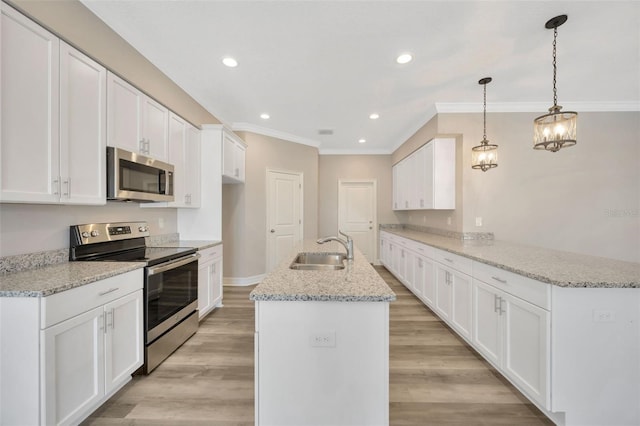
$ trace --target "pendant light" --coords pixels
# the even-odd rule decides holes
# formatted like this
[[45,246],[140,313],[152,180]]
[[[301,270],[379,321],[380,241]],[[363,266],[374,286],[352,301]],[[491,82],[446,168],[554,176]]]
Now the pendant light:
[[553,98],[554,102],[553,106],[549,109],[549,113],[538,117],[534,121],[534,149],[545,150],[555,152],[565,147],[569,147],[576,144],[577,123],[577,112],[561,112],[562,107],[557,104],[556,73],[557,73],[556,52],[557,28],[567,21],[567,15],[560,15],[549,20],[545,25],[546,29],[554,29],[553,50]]
[[472,169],[479,169],[485,172],[490,169],[497,167],[497,150],[498,146],[493,144],[489,144],[486,134],[486,85],[492,81],[492,77],[485,77],[478,81],[478,83],[484,86],[483,121],[483,139],[478,146],[472,147]]

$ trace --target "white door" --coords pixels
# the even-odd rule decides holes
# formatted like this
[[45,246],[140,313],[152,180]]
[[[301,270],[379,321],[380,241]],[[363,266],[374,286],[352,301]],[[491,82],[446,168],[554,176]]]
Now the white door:
[[346,180],[340,179],[338,183],[339,187],[338,218],[338,229],[352,237],[354,244],[363,254],[371,264],[376,258],[376,242],[377,218],[376,211],[377,201],[376,196],[377,192],[375,179],[356,180]]
[[283,172],[267,170],[267,273],[271,270],[293,251],[295,245],[302,241],[302,174],[293,172]]

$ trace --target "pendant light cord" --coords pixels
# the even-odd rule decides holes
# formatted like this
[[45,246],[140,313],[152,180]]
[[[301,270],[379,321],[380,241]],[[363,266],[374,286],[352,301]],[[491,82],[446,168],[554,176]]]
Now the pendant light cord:
[[556,78],[557,69],[556,56],[556,51],[557,29],[557,25],[554,29],[553,51],[553,89],[554,107],[558,106],[557,105],[557,99]]
[[482,143],[486,145],[487,144],[486,129],[486,84],[487,83],[483,84],[484,88],[483,115],[483,139]]

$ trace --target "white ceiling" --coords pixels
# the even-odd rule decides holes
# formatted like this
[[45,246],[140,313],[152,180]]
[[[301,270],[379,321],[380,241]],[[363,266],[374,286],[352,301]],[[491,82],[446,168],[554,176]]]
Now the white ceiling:
[[[534,111],[543,114],[552,103],[552,51],[553,31],[543,28],[546,20],[563,13],[570,17],[558,30],[558,103],[568,110],[639,110],[640,101],[640,1],[201,1],[81,0],[84,4],[221,121],[238,130],[250,130],[320,147],[320,153],[390,153],[439,111],[481,111],[482,89],[477,80],[488,75],[494,79],[487,87],[488,111]],[[395,62],[398,53],[410,51],[416,59],[402,66]],[[238,68],[226,68],[220,60],[227,55],[238,59]],[[318,135],[318,129],[333,129],[333,136]],[[381,115],[377,121],[367,118],[373,111]],[[259,117],[263,111],[271,115],[268,121]]]

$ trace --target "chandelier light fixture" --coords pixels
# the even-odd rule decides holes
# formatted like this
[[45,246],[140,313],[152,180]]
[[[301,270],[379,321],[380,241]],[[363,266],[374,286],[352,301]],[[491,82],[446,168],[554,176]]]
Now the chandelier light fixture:
[[546,22],[545,28],[554,30],[553,49],[553,98],[554,102],[553,106],[549,109],[549,113],[538,117],[534,121],[534,149],[556,152],[562,148],[569,147],[576,144],[577,122],[577,112],[561,111],[562,107],[557,104],[556,74],[557,74],[556,52],[557,28],[567,21],[567,15],[561,15],[553,18]]
[[485,77],[478,81],[478,83],[484,86],[483,118],[483,138],[479,145],[472,148],[472,169],[479,169],[485,172],[490,169],[497,167],[497,150],[498,146],[494,144],[489,144],[486,134],[486,85],[492,81],[492,77]]

